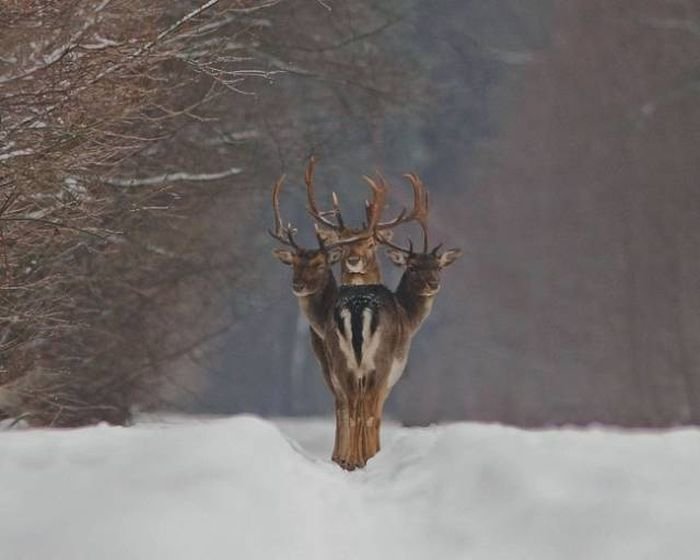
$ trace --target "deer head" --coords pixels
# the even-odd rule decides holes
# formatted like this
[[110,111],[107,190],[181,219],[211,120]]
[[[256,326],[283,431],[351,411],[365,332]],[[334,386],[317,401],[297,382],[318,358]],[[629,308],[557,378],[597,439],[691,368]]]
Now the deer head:
[[463,252],[459,249],[451,249],[442,253],[440,251],[442,243],[429,251],[427,220],[428,212],[428,195],[424,185],[416,174],[411,173],[406,176],[413,186],[416,199],[421,198],[414,205],[413,219],[420,224],[423,236],[423,247],[421,252],[414,252],[413,243],[409,241],[409,248],[404,248],[394,244],[387,238],[383,237],[379,234],[379,241],[389,247],[387,253],[391,261],[398,266],[405,268],[405,272],[401,280],[399,288],[402,293],[422,297],[433,297],[440,289],[440,272],[459,258]]
[[294,239],[296,229],[290,224],[284,226],[280,213],[279,194],[285,177],[281,176],[273,187],[272,202],[274,213],[274,230],[269,230],[270,235],[289,248],[278,248],[273,250],[273,254],[284,264],[291,266],[293,271],[292,289],[295,295],[299,297],[311,296],[324,289],[332,275],[331,266],[340,259],[342,252],[340,248],[326,245],[324,241],[319,238],[319,249],[306,249],[299,246]]
[[402,280],[410,293],[423,297],[431,297],[438,293],[440,286],[440,271],[455,262],[462,254],[461,249],[453,249],[440,253],[440,246],[436,246],[432,251],[423,253],[416,253],[411,250],[399,249],[389,249],[387,253],[391,261],[398,266],[405,267],[405,272]]
[[391,229],[402,223],[419,219],[423,212],[423,203],[428,201],[424,198],[422,183],[412,183],[414,190],[414,207],[411,213],[406,213],[405,208],[394,221],[380,222],[381,215],[385,207],[388,187],[384,178],[378,174],[376,179],[363,176],[372,191],[372,201],[365,201],[366,220],[359,229],[347,226],[343,218],[336,193],[332,193],[332,210],[320,211],[316,201],[313,182],[313,175],[317,159],[311,157],[304,176],[307,189],[308,210],[315,221],[317,234],[324,242],[342,246],[341,269],[341,283],[361,285],[381,283],[381,271],[376,253],[378,245],[378,232],[382,234],[382,239],[390,240],[392,235]]

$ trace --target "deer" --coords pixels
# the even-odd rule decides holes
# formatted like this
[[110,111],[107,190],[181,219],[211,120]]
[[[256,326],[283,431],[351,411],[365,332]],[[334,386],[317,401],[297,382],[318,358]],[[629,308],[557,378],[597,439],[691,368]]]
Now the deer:
[[[328,245],[321,237],[316,237],[320,246],[316,249],[307,249],[300,246],[294,239],[296,229],[290,224],[284,226],[280,211],[279,195],[285,178],[283,174],[277,181],[272,191],[272,205],[274,216],[274,228],[267,231],[272,237],[288,248],[274,249],[272,254],[284,264],[292,267],[292,291],[296,297],[301,311],[309,322],[309,332],[311,339],[311,347],[320,365],[324,381],[336,399],[336,434],[332,460],[344,466],[347,452],[340,453],[341,446],[345,449],[350,436],[346,419],[343,415],[347,408],[344,404],[342,388],[337,381],[338,377],[333,367],[333,358],[329,355],[324,340],[333,323],[332,314],[335,307],[338,291],[338,286],[331,266],[340,260],[342,251],[339,247],[343,244]],[[349,243],[354,241],[349,237]]]
[[[337,355],[339,350],[345,355],[347,367],[354,371],[354,376],[344,379],[342,401],[349,410],[343,417],[351,424],[351,433],[345,465],[363,466],[366,459],[374,455],[379,449],[378,433],[381,416],[367,412],[377,407],[367,403],[376,399],[377,392],[373,386],[375,375],[366,376],[367,365],[362,360],[362,350],[366,343],[371,351],[381,344],[379,339],[383,336],[393,340],[390,327],[384,328],[379,335],[373,329],[382,314],[394,304],[390,291],[381,284],[381,272],[376,253],[378,239],[389,240],[393,229],[401,224],[422,219],[427,215],[427,196],[424,185],[419,181],[411,181],[414,196],[413,207],[409,213],[404,208],[395,219],[384,222],[380,221],[386,202],[388,187],[384,178],[378,173],[377,180],[364,176],[372,191],[372,200],[365,202],[366,222],[359,228],[348,227],[344,221],[336,193],[332,193],[332,210],[321,211],[316,201],[313,181],[316,159],[311,157],[304,176],[307,191],[308,211],[314,220],[319,238],[328,241],[343,241],[343,254],[341,260],[341,277],[338,300],[336,307],[336,332],[345,335],[330,339],[327,345],[336,345],[331,353]],[[389,362],[382,362],[381,371],[390,368]],[[385,346],[392,347],[390,340]],[[371,356],[368,363],[373,364]]]
[[427,190],[418,176],[414,172],[404,175],[424,198],[420,206],[420,215],[417,219],[421,227],[423,236],[423,248],[421,252],[415,252],[410,239],[408,249],[392,243],[390,239],[383,237],[379,234],[379,242],[388,247],[387,254],[394,265],[404,268],[404,272],[395,291],[395,297],[406,315],[407,326],[414,334],[431,312],[435,297],[440,289],[441,271],[456,261],[462,254],[461,249],[451,249],[441,253],[442,244],[438,244],[432,250],[428,250],[429,244],[427,226],[428,202]]
[[358,405],[352,382],[355,377],[352,370],[353,365],[343,359],[346,337],[338,332],[338,324],[342,330],[344,324],[337,319],[344,311],[349,300],[345,297],[338,300],[339,289],[332,271],[332,265],[340,259],[343,245],[357,242],[357,235],[349,235],[330,244],[322,235],[317,235],[319,246],[316,250],[301,247],[293,237],[297,230],[290,224],[284,227],[280,207],[279,196],[285,177],[281,176],[274,185],[272,195],[272,204],[274,216],[274,228],[268,231],[271,236],[287,247],[274,249],[273,254],[284,264],[291,266],[293,271],[292,289],[302,312],[308,320],[312,349],[320,365],[324,380],[335,398],[336,420],[336,434],[332,459],[342,467],[351,470],[365,463],[360,457],[366,455],[366,451],[361,453],[355,443],[355,432],[352,428],[355,415],[351,414],[351,406],[356,411]]
[[409,217],[420,224],[423,234],[423,252],[414,252],[412,242],[405,248],[395,245],[380,233],[376,233],[378,242],[389,247],[388,254],[393,263],[405,269],[394,293],[383,285],[367,286],[340,286],[334,313],[336,327],[325,344],[333,360],[346,360],[346,373],[339,368],[334,374],[345,373],[339,382],[344,392],[344,403],[349,409],[348,418],[350,437],[345,448],[341,444],[339,457],[342,465],[349,469],[363,466],[380,450],[380,429],[384,403],[405,369],[412,340],[431,311],[435,297],[439,291],[441,271],[458,259],[462,252],[458,248],[440,252],[441,244],[429,251],[427,220],[428,214],[428,192],[417,174],[406,175],[414,190],[414,207]]
[[[363,309],[363,339],[367,338],[365,332],[368,323],[370,337],[369,342],[363,342],[363,352],[357,359],[357,368],[350,367],[353,378],[344,378],[344,388],[355,416],[349,420],[355,435],[350,438],[348,454],[339,458],[352,468],[361,467],[380,450],[380,428],[384,405],[392,389],[404,373],[413,338],[431,312],[435,298],[440,289],[440,278],[442,270],[456,261],[462,253],[460,249],[451,249],[442,253],[440,244],[430,251],[414,252],[411,244],[408,249],[393,245],[387,252],[394,264],[405,268],[395,292],[391,292],[383,286],[378,286],[373,292],[372,316],[369,320]],[[350,353],[347,342],[339,345],[346,360]],[[338,308],[342,308],[342,292],[339,292],[336,316]],[[347,341],[348,326],[345,318],[344,332]],[[379,327],[373,328],[374,323],[385,326],[382,331]],[[353,343],[357,334],[352,331]],[[389,243],[383,239],[379,243]]]
[[[321,367],[325,381],[335,398],[336,434],[332,460],[348,471],[362,466],[381,449],[379,435],[383,405],[390,391],[404,370],[412,337],[430,310],[436,291],[435,273],[439,287],[439,270],[459,257],[457,249],[440,256],[438,247],[427,254],[427,196],[424,185],[414,176],[410,176],[414,192],[414,207],[410,215],[403,212],[393,222],[397,225],[407,217],[420,223],[424,233],[424,266],[417,265],[420,254],[391,245],[394,251],[392,261],[407,267],[395,294],[381,284],[350,284],[338,286],[332,273],[331,265],[339,260],[349,244],[366,240],[367,231],[358,231],[341,239],[337,236],[334,243],[327,243],[328,237],[317,234],[319,249],[303,249],[293,240],[294,228],[290,225],[284,228],[279,209],[279,193],[284,176],[273,187],[273,208],[275,215],[275,227],[270,235],[292,249],[277,249],[273,252],[282,262],[293,267],[292,287],[302,311],[309,321],[312,347]],[[368,225],[376,227],[386,186],[375,183],[373,202],[368,205]],[[375,230],[369,230],[372,236],[384,244],[390,244],[388,238]],[[435,261],[432,276],[426,273],[427,260]],[[334,214],[339,216],[338,199],[334,197]],[[337,224],[344,228],[341,216]]]
[[273,253],[283,264],[293,267],[292,290],[298,301],[301,310],[310,323],[310,329],[319,336],[323,337],[324,316],[334,303],[337,295],[337,285],[331,266],[340,260],[341,250],[336,246],[327,246],[323,240],[319,238],[319,249],[307,249],[298,245],[294,238],[296,230],[290,223],[284,227],[280,212],[279,193],[286,176],[282,175],[275,184],[272,195],[272,203],[274,214],[274,229],[267,231],[273,238],[289,248],[285,249],[274,249]]

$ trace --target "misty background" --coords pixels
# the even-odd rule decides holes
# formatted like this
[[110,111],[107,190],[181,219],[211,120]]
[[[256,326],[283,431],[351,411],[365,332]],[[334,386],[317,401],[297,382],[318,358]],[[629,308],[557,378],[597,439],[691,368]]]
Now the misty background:
[[[101,270],[111,290],[75,288],[95,309],[79,321],[91,329],[89,340],[71,330],[5,347],[0,379],[16,385],[34,371],[83,371],[91,380],[96,367],[115,373],[100,399],[137,392],[142,407],[166,407],[201,413],[251,412],[267,416],[330,415],[334,406],[310,349],[307,328],[290,288],[291,272],[272,257],[270,191],[279,174],[287,173],[281,212],[301,230],[301,240],[313,244],[311,221],[304,209],[303,171],[310,153],[320,157],[315,184],[321,201],[337,190],[345,214],[358,223],[367,189],[360,177],[380,169],[392,184],[388,216],[411,202],[411,191],[401,174],[416,171],[431,191],[430,241],[464,249],[464,256],[446,271],[431,315],[415,338],[406,371],[387,402],[387,415],[409,425],[463,419],[531,426],[601,423],[629,426],[662,426],[700,422],[700,3],[696,0],[592,0],[352,2],[289,2],[261,6],[239,1],[210,15],[219,49],[241,49],[247,57],[229,62],[259,75],[234,84],[218,66],[221,58],[201,59],[190,42],[202,36],[183,31],[183,50],[199,62],[182,69],[167,50],[148,74],[172,85],[162,96],[179,107],[202,103],[200,112],[167,110],[168,120],[146,146],[112,159],[49,170],[46,185],[80,180],[110,203],[114,218],[99,225],[127,232],[126,241],[103,250],[77,233],[65,275],[80,269],[93,283]],[[28,178],[19,142],[0,161],[10,186]],[[179,16],[155,1],[143,44]],[[386,284],[394,288],[400,273],[382,256]],[[133,372],[150,370],[157,383],[134,382]],[[5,48],[20,51],[23,39],[5,35]],[[11,253],[2,267],[22,269],[24,261]],[[10,320],[0,343],[21,332]],[[55,358],[68,346],[76,352],[70,363]],[[161,117],[154,103],[147,106],[150,125]],[[133,123],[118,116],[124,139]],[[177,6],[184,15],[198,3],[184,1]],[[145,240],[137,253],[125,253],[136,239]],[[131,397],[121,397],[109,406],[131,406]],[[161,179],[145,198],[148,177]],[[398,239],[419,233],[405,226]],[[135,96],[110,93],[121,103]],[[31,134],[47,134],[38,125]],[[156,212],[166,206],[176,213]]]
[[[319,194],[339,189],[344,208],[358,208],[366,193],[359,176],[379,168],[391,178],[394,209],[408,202],[408,189],[399,174],[418,171],[432,192],[431,239],[462,248],[466,256],[443,274],[443,285],[432,314],[414,341],[406,373],[391,395],[387,413],[408,424],[463,419],[531,425],[598,422],[640,426],[696,422],[700,419],[700,189],[700,109],[698,94],[700,4],[696,2],[420,2],[399,12],[400,19],[381,33],[380,45],[398,56],[423,94],[411,108],[392,109],[369,135],[351,126],[308,148],[322,155],[317,182]],[[251,256],[269,279],[245,293],[242,323],[226,340],[196,409],[230,413],[244,410],[269,415],[329,414],[333,407],[310,351],[306,329],[289,288],[290,272],[264,254]],[[302,159],[270,162],[269,186],[282,169],[291,175],[283,207],[297,224],[310,228],[302,209]],[[385,259],[384,271],[390,287],[398,278]],[[259,221],[259,236],[272,217],[264,208]]]

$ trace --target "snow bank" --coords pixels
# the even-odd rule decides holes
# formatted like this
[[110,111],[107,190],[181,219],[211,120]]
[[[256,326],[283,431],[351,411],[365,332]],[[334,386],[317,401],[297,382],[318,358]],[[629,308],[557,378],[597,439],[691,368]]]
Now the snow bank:
[[424,429],[388,428],[382,452],[362,471],[345,473],[327,460],[334,428],[326,421],[267,422],[250,416],[213,420],[184,420],[142,424],[132,428],[99,427],[72,431],[20,430],[0,433],[0,560],[223,559],[353,559],[488,559],[585,560],[698,559],[696,533],[700,517],[700,431],[688,430],[651,434],[567,430],[528,432],[496,426],[460,424]]

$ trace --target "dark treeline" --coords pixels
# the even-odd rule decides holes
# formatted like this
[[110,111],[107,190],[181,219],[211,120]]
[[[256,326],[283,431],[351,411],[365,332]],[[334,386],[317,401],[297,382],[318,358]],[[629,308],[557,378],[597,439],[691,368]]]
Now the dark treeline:
[[[335,189],[356,221],[366,192],[360,177],[380,168],[392,182],[391,213],[410,200],[401,172],[418,171],[432,192],[431,237],[465,250],[464,258],[447,272],[432,315],[414,343],[406,373],[389,400],[388,413],[409,424],[464,418],[529,426],[597,422],[636,426],[700,423],[700,191],[700,107],[697,91],[700,9],[696,1],[498,1],[218,2],[198,13],[199,2],[151,2],[147,8],[128,0],[102,2],[14,2],[0,8],[0,411],[44,424],[75,424],[98,420],[127,421],[132,407],[173,405],[200,412],[253,412],[271,415],[330,413],[332,405],[308,346],[307,331],[289,288],[289,275],[271,257],[269,190],[280,173],[288,173],[283,205],[307,244],[313,241],[300,182],[308,154],[318,154],[317,188],[321,199]],[[385,275],[392,288],[399,274],[385,263]]]

